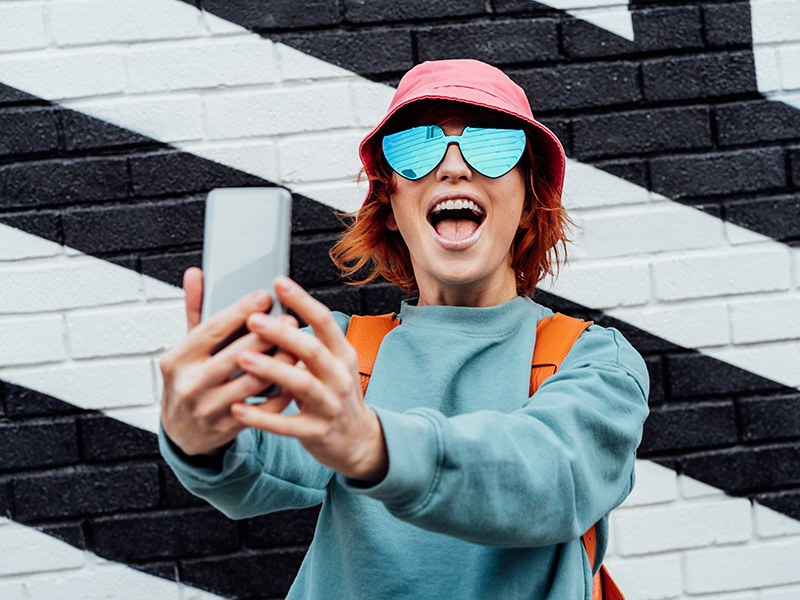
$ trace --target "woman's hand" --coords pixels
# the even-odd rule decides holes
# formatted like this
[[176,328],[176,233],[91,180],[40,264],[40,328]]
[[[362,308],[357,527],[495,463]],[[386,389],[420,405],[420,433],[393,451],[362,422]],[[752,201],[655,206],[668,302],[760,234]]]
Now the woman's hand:
[[[297,438],[318,461],[351,478],[377,484],[384,476],[388,467],[388,455],[380,423],[376,413],[364,404],[358,370],[358,357],[328,309],[288,278],[277,278],[274,284],[275,293],[282,303],[293,310],[313,328],[315,336],[300,331],[294,323],[257,313],[249,314],[247,326],[267,347],[276,345],[300,361],[293,364],[249,349],[241,353],[238,364],[255,381],[273,381],[281,386],[283,395],[262,405],[249,405],[241,402],[231,405],[231,413],[241,427],[254,427],[270,433]],[[279,415],[293,398],[301,412],[291,415]]]
[[[269,294],[263,290],[249,295],[200,324],[202,297],[202,270],[190,267],[184,275],[184,284],[188,335],[163,354],[160,363],[164,382],[162,402],[162,425],[167,435],[186,455],[214,454],[232,440],[246,426],[231,415],[231,406],[265,389],[272,382],[251,374],[229,379],[238,367],[237,363],[243,351],[259,353],[265,351],[275,345],[253,333],[247,334],[212,356],[212,351],[231,334],[244,324],[250,315],[263,314],[271,307],[272,301]],[[282,364],[293,363],[297,359],[284,352],[279,352],[273,360]],[[262,410],[268,412],[277,408],[269,401]],[[297,327],[295,320],[288,316],[288,321]]]

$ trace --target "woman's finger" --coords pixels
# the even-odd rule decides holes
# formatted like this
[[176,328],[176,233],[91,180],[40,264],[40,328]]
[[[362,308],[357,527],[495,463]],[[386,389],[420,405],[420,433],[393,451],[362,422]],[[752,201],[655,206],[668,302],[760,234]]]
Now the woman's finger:
[[231,414],[238,422],[247,427],[253,427],[257,429],[278,435],[293,437],[303,440],[318,435],[319,426],[314,419],[304,414],[282,415],[263,411],[259,407],[248,405],[244,403],[237,403],[231,406]]
[[287,277],[277,277],[273,283],[276,294],[282,303],[292,309],[311,326],[316,337],[336,356],[344,356],[352,350],[340,327],[333,317],[331,311],[323,304],[311,296],[299,285]]
[[341,377],[339,370],[341,366],[329,349],[317,338],[290,325],[279,320],[263,315],[253,314],[248,319],[248,326],[251,331],[270,343],[278,346],[304,362],[312,373],[327,383],[338,381]]
[[190,267],[184,272],[183,279],[183,287],[185,294],[185,303],[187,323],[187,329],[190,331],[200,323],[202,302],[203,278],[202,270],[196,267]]

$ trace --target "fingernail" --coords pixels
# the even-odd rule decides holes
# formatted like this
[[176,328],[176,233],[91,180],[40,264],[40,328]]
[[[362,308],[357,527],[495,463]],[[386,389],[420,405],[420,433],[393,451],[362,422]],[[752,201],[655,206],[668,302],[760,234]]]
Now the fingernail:
[[249,351],[244,351],[240,356],[240,362],[242,365],[251,366],[255,364],[256,358],[255,354]]
[[290,290],[291,286],[291,280],[288,278],[283,276],[279,276],[274,279],[273,284],[274,288],[279,288],[284,291]]
[[267,316],[261,313],[254,313],[249,317],[251,325],[256,327],[261,328],[266,326],[269,320]]
[[262,306],[266,305],[269,300],[270,296],[268,292],[261,290],[254,293],[253,299],[255,303]]
[[244,416],[249,411],[249,407],[243,403],[236,403],[231,405],[231,409],[232,413],[236,416]]

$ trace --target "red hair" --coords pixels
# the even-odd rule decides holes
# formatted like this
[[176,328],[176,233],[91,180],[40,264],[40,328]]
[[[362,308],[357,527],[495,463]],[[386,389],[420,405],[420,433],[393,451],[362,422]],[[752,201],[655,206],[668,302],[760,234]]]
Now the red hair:
[[[332,260],[352,284],[364,284],[381,277],[397,285],[406,292],[417,292],[418,288],[408,249],[399,232],[390,229],[386,226],[391,210],[390,200],[394,191],[394,174],[379,150],[373,163],[374,173],[368,173],[364,168],[359,177],[366,175],[372,183],[372,195],[359,211],[345,215],[353,220],[330,250]],[[524,172],[526,217],[517,230],[510,250],[518,295],[531,295],[536,285],[547,274],[554,275],[566,254],[567,228],[571,223],[561,202],[560,194],[548,183],[549,179],[539,172],[541,162],[537,158],[529,140],[521,162]],[[510,119],[502,113],[459,103],[440,101],[420,101],[402,110],[385,126],[384,135],[421,122],[443,124],[450,121],[467,119],[471,123],[471,118],[491,126],[508,126]],[[511,126],[519,128],[522,122],[511,119]]]

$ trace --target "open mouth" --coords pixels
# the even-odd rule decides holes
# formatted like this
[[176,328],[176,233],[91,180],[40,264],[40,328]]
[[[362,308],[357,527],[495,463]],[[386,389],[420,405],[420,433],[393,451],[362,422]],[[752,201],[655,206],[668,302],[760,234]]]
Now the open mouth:
[[464,199],[448,199],[440,202],[433,206],[428,216],[429,221],[439,237],[452,242],[462,241],[471,237],[479,228],[485,217],[485,211],[475,201]]

